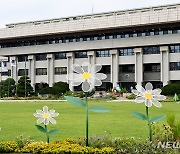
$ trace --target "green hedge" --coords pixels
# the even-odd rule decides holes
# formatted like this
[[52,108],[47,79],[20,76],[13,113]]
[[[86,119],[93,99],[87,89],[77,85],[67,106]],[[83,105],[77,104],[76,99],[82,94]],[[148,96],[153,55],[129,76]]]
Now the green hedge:
[[174,95],[176,92],[176,94],[180,94],[180,82],[177,83],[169,84],[163,87],[162,90],[162,94],[165,95]]

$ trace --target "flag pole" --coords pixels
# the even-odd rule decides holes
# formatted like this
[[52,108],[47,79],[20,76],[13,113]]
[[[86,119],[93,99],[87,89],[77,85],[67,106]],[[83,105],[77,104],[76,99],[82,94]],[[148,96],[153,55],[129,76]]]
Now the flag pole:
[[1,59],[1,67],[0,80],[0,85],[1,83],[0,88],[0,98],[3,98],[1,97],[2,95],[2,56]]
[[26,96],[26,55],[25,57],[25,98]]

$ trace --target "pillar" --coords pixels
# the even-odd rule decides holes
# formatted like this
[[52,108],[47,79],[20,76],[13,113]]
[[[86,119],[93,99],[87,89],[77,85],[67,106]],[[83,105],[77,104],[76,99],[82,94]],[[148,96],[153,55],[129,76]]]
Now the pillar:
[[168,46],[162,46],[160,47],[161,57],[161,82],[163,82],[163,86],[167,85],[169,81],[169,50]]
[[118,83],[119,68],[119,57],[118,50],[116,49],[112,50],[110,50],[111,58],[111,81],[113,85],[113,87],[116,87]]
[[48,62],[47,69],[47,82],[49,85],[49,87],[52,87],[54,82],[54,55],[52,54],[47,54],[47,64]]
[[[70,52],[66,54],[67,58],[67,74],[72,73],[73,73],[72,64],[73,66],[74,60],[74,56],[73,52]],[[74,87],[70,85],[71,80],[70,82],[69,80],[67,81],[69,85],[69,89],[72,91],[74,91]]]
[[143,53],[142,48],[136,48],[134,49],[135,55],[135,81],[138,85],[142,85],[143,79]]
[[35,91],[35,79],[36,75],[35,70],[35,56],[33,55],[28,55],[29,67],[29,72],[28,73],[31,80],[31,85]]

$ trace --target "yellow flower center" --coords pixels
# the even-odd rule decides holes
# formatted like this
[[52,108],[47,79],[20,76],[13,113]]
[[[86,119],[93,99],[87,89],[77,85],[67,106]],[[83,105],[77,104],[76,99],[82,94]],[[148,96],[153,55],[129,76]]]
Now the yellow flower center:
[[45,118],[49,118],[49,114],[48,113],[44,113],[43,116]]
[[85,72],[82,74],[82,78],[86,80],[90,78],[91,78],[91,74],[89,72]]
[[147,99],[152,99],[153,97],[151,93],[147,93],[143,96]]

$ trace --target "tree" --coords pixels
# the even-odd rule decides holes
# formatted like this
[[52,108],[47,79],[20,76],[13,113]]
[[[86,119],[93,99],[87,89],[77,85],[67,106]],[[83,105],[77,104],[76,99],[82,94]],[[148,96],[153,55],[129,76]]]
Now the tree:
[[63,82],[58,82],[54,84],[52,88],[52,94],[55,95],[60,96],[67,91],[69,91],[69,85],[67,83]]
[[11,97],[15,95],[16,89],[15,80],[12,78],[7,78],[3,83],[2,87],[2,91],[0,92],[2,92],[2,96],[5,97]]
[[22,76],[18,81],[17,90],[17,95],[21,97],[31,96],[34,95],[34,91],[33,88],[30,83],[31,83],[31,82],[30,78],[26,76]]

